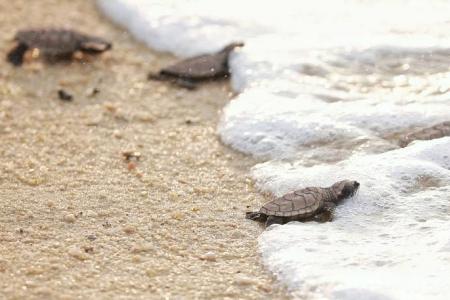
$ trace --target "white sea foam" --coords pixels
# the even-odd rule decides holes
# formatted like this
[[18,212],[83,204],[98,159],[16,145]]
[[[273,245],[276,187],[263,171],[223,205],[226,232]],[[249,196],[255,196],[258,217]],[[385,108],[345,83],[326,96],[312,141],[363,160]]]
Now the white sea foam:
[[445,0],[319,1],[282,0],[278,1],[160,0],[98,0],[99,7],[114,20],[126,27],[138,38],[153,48],[185,57],[215,51],[234,41],[244,41],[246,46],[231,55],[232,88],[240,94],[225,107],[217,132],[225,143],[243,152],[268,160],[254,167],[252,173],[260,188],[278,195],[303,186],[325,186],[343,178],[355,179],[362,183],[359,195],[338,208],[336,221],[328,224],[292,224],[274,227],[262,234],[259,240],[264,263],[297,296],[308,295],[313,299],[450,299],[450,235],[448,230],[450,223],[450,138],[415,143],[399,151],[393,141],[395,134],[449,120],[450,64],[450,4]]
[[450,235],[449,231],[450,221],[450,137],[426,142],[419,142],[409,147],[380,154],[356,156],[335,165],[324,165],[307,168],[298,166],[294,167],[289,163],[263,164],[254,168],[254,174],[260,185],[280,195],[288,191],[306,186],[329,185],[342,178],[357,179],[362,185],[357,196],[350,199],[337,208],[337,217],[334,222],[322,225],[295,222],[282,226],[273,226],[260,237],[260,242],[263,258],[268,268],[291,287],[297,296],[308,295],[312,298],[341,299],[448,299],[448,287],[450,275]]
[[450,119],[450,112],[449,105],[444,103],[424,104],[414,102],[409,104],[385,103],[376,99],[365,99],[357,101],[342,101],[331,103],[327,103],[312,95],[304,95],[294,98],[278,95],[256,89],[252,89],[240,95],[226,107],[222,122],[219,128],[223,140],[237,149],[250,154],[269,156],[273,158],[285,157],[296,153],[295,149],[302,145],[306,145],[319,142],[324,143],[365,136],[373,140],[380,136],[414,126],[432,124]]

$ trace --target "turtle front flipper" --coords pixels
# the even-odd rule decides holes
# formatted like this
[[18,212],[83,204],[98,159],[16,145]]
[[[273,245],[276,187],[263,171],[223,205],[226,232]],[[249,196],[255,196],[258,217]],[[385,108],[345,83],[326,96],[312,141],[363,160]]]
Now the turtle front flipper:
[[265,223],[265,227],[269,227],[270,225],[277,224],[281,224],[281,225],[285,223],[285,218],[278,216],[268,216],[266,221]]
[[325,201],[324,206],[321,212],[314,216],[314,221],[321,223],[330,222],[334,219],[334,214],[336,206],[337,205],[332,202],[326,202]]
[[22,65],[23,64],[24,56],[27,50],[28,50],[28,46],[27,45],[23,43],[20,43],[10,51],[7,55],[7,60],[12,64],[17,67]]

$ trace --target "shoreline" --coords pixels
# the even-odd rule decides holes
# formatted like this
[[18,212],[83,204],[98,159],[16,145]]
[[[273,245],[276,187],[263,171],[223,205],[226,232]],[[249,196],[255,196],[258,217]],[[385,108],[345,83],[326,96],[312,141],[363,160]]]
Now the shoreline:
[[[245,206],[257,207],[264,200],[246,176],[255,161],[222,145],[216,134],[219,113],[231,96],[231,91],[224,82],[210,83],[193,92],[182,90],[164,83],[146,81],[146,74],[176,60],[173,56],[155,52],[134,40],[130,35],[99,14],[93,1],[41,1],[37,3],[1,0],[0,9],[9,13],[0,22],[2,26],[0,54],[3,58],[12,45],[11,38],[16,30],[30,26],[68,26],[109,39],[113,42],[113,51],[87,64],[76,62],[68,64],[46,65],[36,60],[17,70],[1,59],[0,108],[1,162],[0,195],[2,210],[0,217],[0,290],[4,299],[71,299],[82,297],[92,299],[207,298],[226,298],[255,299],[268,297],[284,299],[289,297],[274,281],[261,264],[257,247],[257,238],[263,229],[244,219]],[[121,151],[134,150],[142,153],[142,158],[133,169],[121,158]],[[57,99],[56,91],[62,87],[74,95],[74,101],[67,104]],[[98,95],[90,96],[89,91],[94,88],[101,90]]]

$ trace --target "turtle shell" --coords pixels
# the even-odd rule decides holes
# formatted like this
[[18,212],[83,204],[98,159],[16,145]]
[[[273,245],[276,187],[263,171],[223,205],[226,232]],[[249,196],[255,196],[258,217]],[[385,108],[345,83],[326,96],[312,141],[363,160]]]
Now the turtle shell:
[[273,200],[263,205],[259,212],[269,216],[296,217],[307,217],[316,213],[323,205],[327,194],[323,188],[306,188],[295,192],[291,192]]
[[229,45],[219,52],[212,54],[207,54],[194,57],[187,59],[170,66],[161,69],[160,74],[186,79],[201,80],[222,77],[229,75],[228,60],[230,52],[236,47],[244,45],[241,43],[234,43]]
[[37,48],[45,54],[51,56],[61,56],[70,55],[78,50],[91,53],[99,53],[111,49],[112,44],[101,38],[84,34],[73,30],[48,28],[49,29],[36,29],[19,31],[16,35],[15,38],[19,43],[29,48]]
[[51,55],[61,55],[70,54],[80,49],[80,43],[84,36],[78,32],[62,29],[38,29],[36,30],[27,30],[19,31],[14,38],[20,43],[24,44],[30,48],[37,48],[46,54]]

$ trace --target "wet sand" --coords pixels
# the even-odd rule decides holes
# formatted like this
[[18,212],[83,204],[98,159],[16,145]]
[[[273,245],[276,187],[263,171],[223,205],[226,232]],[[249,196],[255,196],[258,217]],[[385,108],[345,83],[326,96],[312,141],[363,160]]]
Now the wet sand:
[[[34,1],[18,0],[14,1],[0,0],[0,56],[4,57],[13,44],[11,40],[18,27],[54,25],[71,27],[107,38],[114,42],[114,50],[95,60],[48,65],[36,60],[16,69],[0,59],[0,299],[240,299],[284,299],[287,295],[262,268],[257,250],[257,238],[263,228],[243,218],[247,206],[255,207],[265,200],[256,191],[246,173],[254,161],[223,146],[215,133],[221,109],[232,96],[227,82],[211,83],[193,92],[179,89],[161,82],[148,82],[145,74],[176,60],[173,56],[152,51],[132,39],[129,34],[111,23],[97,12],[93,1],[46,0]],[[135,162],[126,162],[121,153],[128,150],[141,152],[141,159]],[[74,96],[72,103],[58,100],[57,91],[62,88]],[[100,92],[92,95],[94,87]]]

